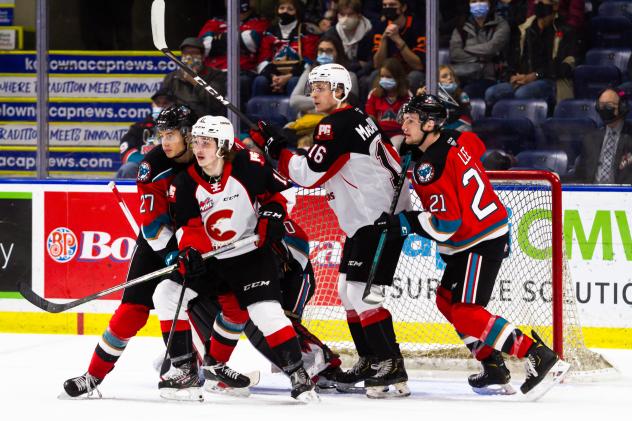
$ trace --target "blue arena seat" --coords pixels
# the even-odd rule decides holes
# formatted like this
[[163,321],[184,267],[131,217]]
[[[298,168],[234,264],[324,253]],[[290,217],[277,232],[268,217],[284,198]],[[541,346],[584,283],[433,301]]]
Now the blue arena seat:
[[546,100],[528,99],[524,100],[520,99],[507,99],[505,100],[501,100],[494,104],[491,114],[492,117],[503,118],[526,118],[536,125],[543,121],[547,118],[548,108]]
[[590,22],[591,28],[592,48],[599,48],[630,47],[632,43],[630,36],[632,33],[632,21],[626,17],[620,16],[597,16],[592,18]]
[[574,74],[574,90],[575,98],[582,98],[595,99],[601,90],[608,86],[615,86],[621,84],[621,79],[619,69],[614,66],[603,66],[581,65],[576,67]]
[[528,168],[555,172],[562,177],[568,173],[568,158],[565,152],[560,150],[556,151],[548,150],[526,150],[516,155],[516,168],[524,169]]
[[601,119],[595,109],[596,98],[591,99],[569,99],[560,101],[555,108],[553,117],[558,118],[569,118],[573,119],[582,118],[588,118],[594,121],[597,125],[601,125],[602,123]]
[[442,48],[438,50],[438,64],[441,65],[449,65],[451,62],[450,54],[449,49],[445,48]]
[[599,16],[621,16],[625,17],[632,18],[632,1],[606,1],[599,6],[598,13]]
[[609,48],[596,48],[588,51],[586,55],[585,64],[592,65],[611,65],[618,68],[622,76],[627,76],[628,64],[632,51],[631,49]]
[[289,96],[271,95],[269,96],[260,96],[252,97],[248,102],[246,108],[246,114],[255,121],[258,120],[262,120],[267,121],[279,126],[283,126],[289,122],[295,119],[295,115],[289,104]]
[[544,138],[544,142],[541,146],[542,149],[553,150],[563,150],[566,154],[569,162],[573,163],[581,152],[583,142],[586,136],[597,127],[596,123],[590,118],[550,118],[541,124],[541,127]]
[[535,129],[533,124],[528,118],[518,118],[514,119],[506,118],[483,118],[473,122],[473,130],[483,141],[488,149],[501,149],[514,155],[523,150],[533,148],[535,144]]
[[480,98],[473,98],[470,100],[471,110],[471,116],[473,121],[486,117],[486,104],[484,100]]

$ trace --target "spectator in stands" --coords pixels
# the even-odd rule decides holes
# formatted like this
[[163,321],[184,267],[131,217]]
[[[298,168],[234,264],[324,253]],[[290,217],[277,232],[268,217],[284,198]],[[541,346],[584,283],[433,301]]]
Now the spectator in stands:
[[[166,75],[161,86],[173,93],[178,102],[187,105],[193,110],[196,115],[226,115],[226,108],[218,101],[212,97],[205,91],[196,86],[196,81],[185,72],[179,69]],[[203,64],[204,47],[201,41],[194,37],[188,37],[181,43],[180,48],[182,55],[182,61],[191,67],[195,72],[218,92],[223,96],[226,94],[226,73],[220,70],[208,67]]]
[[372,59],[372,39],[371,35],[372,23],[361,14],[362,6],[362,0],[338,0],[338,12],[336,25],[326,32],[327,37],[334,37],[339,39],[350,62],[347,68],[349,71],[353,72],[359,77],[366,74],[370,71]]
[[410,86],[414,91],[422,84],[425,78],[423,71],[425,62],[426,42],[424,23],[415,16],[407,14],[407,5],[405,0],[382,0],[382,11],[383,19],[381,23],[373,28],[373,65],[375,69],[380,69],[387,58],[394,57],[401,61],[408,76]]
[[496,67],[501,58],[501,54],[509,43],[510,37],[510,28],[506,21],[495,13],[495,3],[485,0],[470,0],[470,15],[467,21],[461,26],[454,29],[450,42],[450,57],[455,74],[463,81],[466,91],[471,95],[477,97],[483,97],[486,89],[496,83],[497,78]]
[[[299,117],[315,112],[313,101],[311,97],[308,93],[308,77],[310,72],[314,66],[331,63],[336,63],[348,68],[348,59],[340,42],[339,38],[324,35],[317,44],[317,56],[315,65],[308,65],[301,75],[290,97],[290,105]],[[353,104],[357,104],[359,94],[357,77],[352,71],[350,74],[352,84],[350,96],[347,100]]]
[[613,184],[632,184],[632,124],[624,120],[628,112],[627,98],[623,92],[608,87],[598,97],[596,105],[597,111],[606,126],[596,129],[585,138],[580,156],[575,167],[574,181],[586,183]]
[[[443,65],[439,67],[439,88],[438,96],[444,103],[448,112],[448,117],[443,127],[447,129],[457,130],[463,132],[472,130],[471,106],[469,96],[460,86],[459,78],[455,73],[452,67],[448,65]],[[426,86],[417,89],[417,95],[422,95],[426,93]]]
[[252,95],[255,96],[273,94],[291,94],[306,64],[312,64],[316,57],[316,48],[318,41],[318,37],[308,26],[303,24],[301,14],[301,3],[297,0],[279,0],[277,8],[277,23],[269,27],[262,40],[258,67],[259,75],[254,79]]
[[[257,69],[257,61],[260,44],[263,34],[270,24],[268,20],[257,15],[252,5],[252,0],[240,0],[240,80],[241,104],[245,105],[250,96],[251,88]],[[207,20],[197,36],[202,40],[205,50],[205,57],[204,64],[209,67],[226,71],[227,67],[227,23],[224,15]]]
[[304,7],[305,21],[316,24],[321,32],[324,33],[332,27],[335,23],[338,7],[338,0],[301,0],[305,5]]
[[139,165],[146,153],[156,145],[155,132],[155,120],[162,110],[174,104],[176,100],[172,93],[162,86],[151,98],[152,101],[151,106],[152,110],[151,114],[147,115],[143,121],[135,123],[131,126],[126,134],[121,138],[120,143],[121,166],[117,173],[116,178],[136,178]]
[[365,109],[366,113],[374,119],[396,147],[398,150],[403,140],[403,134],[401,129],[401,125],[397,120],[397,116],[401,107],[409,101],[412,96],[403,66],[400,61],[394,58],[388,58],[383,63],[373,84],[373,88],[369,93]]
[[[574,28],[577,33],[583,29],[585,22],[585,16],[586,0],[559,0],[559,6],[558,13],[560,18],[563,19],[566,24]],[[536,0],[528,0],[528,9],[527,16],[532,16],[535,14]]]
[[535,9],[535,16],[528,18],[520,28],[522,33],[519,45],[520,49],[518,63],[509,63],[512,71],[508,82],[492,86],[486,90],[485,97],[488,106],[492,106],[496,101],[505,98],[529,99],[530,98],[545,99],[551,107],[559,100],[572,97],[572,80],[574,68],[576,63],[575,52],[575,33],[571,27],[556,19],[559,0],[538,0]]

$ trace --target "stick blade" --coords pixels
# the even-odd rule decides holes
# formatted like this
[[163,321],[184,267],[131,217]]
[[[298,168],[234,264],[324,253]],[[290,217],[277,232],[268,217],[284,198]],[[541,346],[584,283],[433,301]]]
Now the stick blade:
[[165,37],[165,27],[164,23],[165,9],[165,4],[164,0],[154,0],[152,4],[151,11],[151,16],[152,36],[155,47],[159,50],[163,51],[168,49]]
[[46,300],[42,297],[34,293],[31,288],[27,283],[23,282],[18,282],[18,289],[21,295],[28,301],[37,307],[48,312],[54,313],[58,313],[64,310],[62,306],[52,303]]

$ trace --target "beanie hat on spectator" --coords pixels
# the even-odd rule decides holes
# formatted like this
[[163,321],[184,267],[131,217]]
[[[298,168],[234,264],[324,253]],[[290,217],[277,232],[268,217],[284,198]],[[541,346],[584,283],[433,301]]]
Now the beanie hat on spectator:
[[187,46],[192,47],[199,48],[203,54],[205,50],[204,46],[202,41],[195,37],[186,37],[180,45],[180,50]]

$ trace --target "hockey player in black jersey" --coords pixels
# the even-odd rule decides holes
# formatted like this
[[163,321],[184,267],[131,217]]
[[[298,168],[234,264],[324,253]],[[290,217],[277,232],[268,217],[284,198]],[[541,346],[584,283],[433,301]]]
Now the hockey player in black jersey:
[[[249,318],[263,334],[268,344],[292,382],[291,397],[306,402],[318,400],[313,383],[303,366],[300,346],[291,322],[284,314],[280,302],[279,270],[270,245],[283,237],[286,212],[286,199],[279,193],[290,187],[289,181],[266,165],[263,156],[251,151],[231,151],[234,140],[232,124],[224,117],[204,116],[193,126],[192,146],[196,162],[174,180],[170,192],[184,277],[190,272],[196,275],[187,286],[194,290],[193,294],[217,295],[223,313],[234,325],[244,325]],[[226,362],[218,359],[225,355],[220,344],[212,336],[209,353],[205,358],[203,369],[207,378],[220,377]],[[203,263],[200,254],[255,234],[259,235],[258,243],[224,253]],[[185,294],[185,309],[192,296]]]
[[[265,150],[272,159],[279,160],[279,171],[301,186],[309,188],[320,186],[328,191],[328,203],[336,215],[340,226],[347,236],[339,269],[338,288],[339,296],[347,313],[347,322],[359,356],[358,361],[352,369],[340,375],[337,381],[351,385],[364,381],[367,397],[408,396],[407,376],[394,329],[390,312],[380,304],[368,304],[361,300],[379,238],[379,232],[372,223],[383,212],[388,211],[401,168],[399,156],[388,138],[383,137],[376,123],[360,109],[349,106],[345,101],[351,89],[349,71],[337,64],[326,64],[314,68],[309,75],[309,86],[316,111],[328,114],[314,129],[314,144],[304,156],[294,154],[285,148],[286,140],[264,122],[259,123],[266,140]],[[373,283],[375,293],[380,293],[383,285],[391,285],[403,242],[396,239],[387,243]],[[410,208],[410,196],[405,192],[399,196],[396,211]],[[386,386],[395,385],[395,393],[383,392]]]
[[[157,118],[157,128],[161,145],[148,153],[140,164],[137,180],[137,187],[141,198],[140,211],[142,220],[141,227],[126,279],[133,279],[162,268],[166,265],[171,264],[173,256],[177,254],[177,244],[168,210],[168,188],[176,174],[187,167],[192,160],[193,155],[187,146],[187,139],[195,119],[189,107],[182,105],[165,108]],[[69,379],[64,384],[65,393],[74,398],[86,394],[90,396],[96,391],[100,397],[97,387],[114,367],[129,341],[147,322],[150,310],[154,308],[152,296],[160,280],[156,279],[125,289],[119,306],[114,313],[93,354],[88,370],[84,375]],[[190,360],[181,362],[174,370],[177,379],[188,378],[188,384],[192,384],[191,372],[197,381],[197,370]],[[185,328],[179,331],[173,343],[174,347],[187,347],[191,340],[190,329]]]

